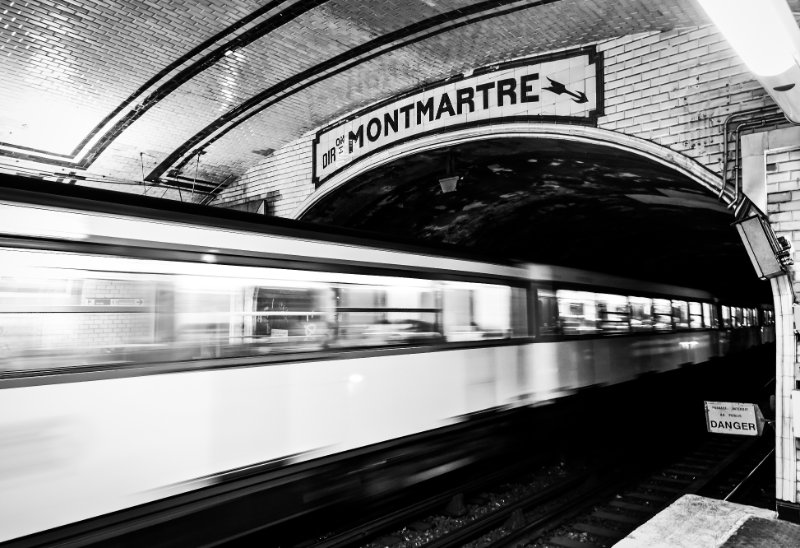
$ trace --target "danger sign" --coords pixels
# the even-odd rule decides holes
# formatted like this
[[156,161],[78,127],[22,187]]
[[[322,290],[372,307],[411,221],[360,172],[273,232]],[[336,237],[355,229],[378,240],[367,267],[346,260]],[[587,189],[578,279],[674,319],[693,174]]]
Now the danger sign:
[[708,432],[713,433],[752,436],[760,436],[763,431],[765,420],[757,404],[747,403],[723,402],[713,402],[705,401],[705,412]]

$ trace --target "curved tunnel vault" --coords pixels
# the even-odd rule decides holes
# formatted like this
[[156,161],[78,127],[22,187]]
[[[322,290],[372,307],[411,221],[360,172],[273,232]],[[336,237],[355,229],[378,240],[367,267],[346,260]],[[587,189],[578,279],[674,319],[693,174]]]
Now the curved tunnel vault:
[[[548,136],[505,136],[460,143],[407,155],[359,174],[316,199],[300,216],[305,221],[342,226],[434,244],[447,244],[471,251],[498,257],[571,266],[642,279],[705,288],[721,296],[743,299],[770,300],[770,285],[758,280],[733,225],[733,213],[707,188],[681,170],[634,152],[605,144]],[[454,191],[444,192],[439,179],[459,176]]]

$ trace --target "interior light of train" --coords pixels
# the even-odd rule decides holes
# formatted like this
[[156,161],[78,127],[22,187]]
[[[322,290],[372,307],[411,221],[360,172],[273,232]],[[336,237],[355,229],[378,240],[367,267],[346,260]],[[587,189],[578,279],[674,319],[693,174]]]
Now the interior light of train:
[[497,286],[493,284],[479,283],[474,282],[446,281],[441,284],[447,289],[455,289],[466,290],[479,291],[496,287]]
[[756,74],[762,76],[776,76],[790,69],[795,63],[800,36],[793,16],[785,0],[698,0],[712,20],[747,66]]

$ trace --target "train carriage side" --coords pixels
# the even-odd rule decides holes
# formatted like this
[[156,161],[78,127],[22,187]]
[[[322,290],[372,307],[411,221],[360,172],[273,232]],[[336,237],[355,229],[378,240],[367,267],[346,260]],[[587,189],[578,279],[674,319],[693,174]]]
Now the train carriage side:
[[531,265],[528,272],[532,280],[531,298],[535,309],[535,340],[528,363],[529,394],[535,403],[571,394],[580,389],[628,381],[646,373],[670,371],[686,365],[703,363],[709,360],[774,340],[774,327],[769,306],[756,307],[722,305],[708,292],[668,285],[643,282],[568,268]]
[[[4,199],[0,204],[0,449],[2,453],[0,515],[5,516],[0,542],[217,485],[257,470],[279,470],[294,463],[314,462],[457,425],[472,416],[519,403],[518,369],[529,340],[524,280],[516,267],[361,246],[130,216],[126,213],[87,211]],[[435,460],[408,469],[420,478],[438,474],[448,466]],[[466,444],[453,462],[476,457]]]

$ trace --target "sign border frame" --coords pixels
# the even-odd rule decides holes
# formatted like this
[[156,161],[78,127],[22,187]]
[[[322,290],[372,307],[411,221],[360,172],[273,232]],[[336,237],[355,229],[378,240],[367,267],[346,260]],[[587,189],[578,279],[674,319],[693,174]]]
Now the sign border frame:
[[449,132],[455,129],[462,129],[484,125],[494,125],[506,123],[531,122],[546,123],[563,123],[567,125],[583,125],[597,127],[598,118],[604,115],[604,57],[602,51],[597,51],[596,44],[577,48],[477,67],[469,76],[462,73],[417,87],[370,105],[317,130],[312,141],[312,181],[316,190],[326,181],[351,165],[351,162],[333,171],[322,180],[316,175],[317,161],[317,152],[322,134],[392,103],[399,102],[408,97],[447,85],[485,74],[516,67],[538,64],[570,58],[587,54],[589,64],[595,64],[596,91],[595,108],[585,116],[538,115],[500,117],[451,125],[445,128],[433,129],[402,138],[374,149],[360,156],[357,161],[396,146],[427,136]]

